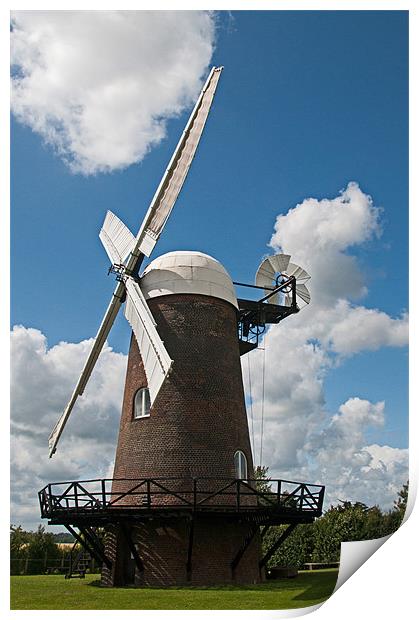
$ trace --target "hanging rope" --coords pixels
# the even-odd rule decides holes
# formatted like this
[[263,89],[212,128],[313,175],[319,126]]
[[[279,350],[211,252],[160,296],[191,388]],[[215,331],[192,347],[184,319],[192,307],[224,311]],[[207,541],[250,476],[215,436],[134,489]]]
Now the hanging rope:
[[262,468],[263,450],[263,444],[264,422],[264,413],[265,391],[265,360],[267,341],[267,333],[264,339],[262,369],[262,390],[261,413],[261,424],[260,447],[260,465]]
[[249,385],[250,405],[251,424],[252,440],[252,448],[254,457],[256,458],[255,450],[254,429],[253,407],[252,390],[251,378],[250,365],[250,353],[247,354],[248,364],[248,381]]

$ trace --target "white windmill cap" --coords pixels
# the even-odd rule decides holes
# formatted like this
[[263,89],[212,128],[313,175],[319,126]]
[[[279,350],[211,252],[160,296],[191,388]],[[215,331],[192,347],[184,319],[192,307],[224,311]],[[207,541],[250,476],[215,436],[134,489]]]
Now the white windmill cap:
[[227,301],[238,309],[238,304],[233,283],[230,276],[220,262],[206,254],[194,251],[176,251],[167,253],[153,260],[146,268],[141,278],[141,289],[146,299],[171,294],[200,294],[219,298]]

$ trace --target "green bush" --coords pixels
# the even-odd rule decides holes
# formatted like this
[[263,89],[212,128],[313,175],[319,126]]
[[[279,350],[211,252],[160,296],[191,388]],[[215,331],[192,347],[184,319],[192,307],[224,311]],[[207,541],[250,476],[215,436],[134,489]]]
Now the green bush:
[[[268,567],[281,565],[301,567],[306,563],[311,562],[330,563],[339,561],[341,542],[376,539],[390,534],[397,530],[403,519],[406,508],[408,492],[408,483],[406,483],[398,494],[398,498],[394,503],[394,509],[385,513],[377,506],[369,507],[362,503],[343,502],[337,506],[332,506],[318,519],[312,524],[299,524],[282,544],[268,562]],[[262,542],[263,554],[267,552],[288,526],[284,525],[270,528],[264,537]],[[269,486],[269,480],[266,467],[259,471],[265,493]]]

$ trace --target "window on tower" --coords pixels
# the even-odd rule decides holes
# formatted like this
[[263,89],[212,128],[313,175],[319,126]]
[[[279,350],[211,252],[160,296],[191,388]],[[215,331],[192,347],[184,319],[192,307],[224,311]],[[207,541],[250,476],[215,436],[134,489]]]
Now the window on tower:
[[134,418],[139,418],[146,417],[150,415],[150,396],[148,388],[141,388],[136,392],[134,400]]
[[237,450],[234,455],[234,463],[236,475],[237,479],[247,479],[247,460],[245,455],[243,451]]

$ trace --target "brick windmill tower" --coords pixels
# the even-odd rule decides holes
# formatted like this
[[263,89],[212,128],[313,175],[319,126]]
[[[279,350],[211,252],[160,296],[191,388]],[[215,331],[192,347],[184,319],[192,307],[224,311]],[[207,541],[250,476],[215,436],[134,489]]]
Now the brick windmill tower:
[[[297,297],[308,304],[307,273],[291,263],[289,255],[278,255],[265,260],[258,271],[255,288],[264,290],[264,297],[257,301],[237,299],[232,278],[217,260],[200,252],[184,251],[168,253],[152,261],[140,275],[143,258],[150,256],[175,203],[196,150],[213,98],[222,68],[213,68],[136,237],[109,211],[99,235],[119,280],[72,398],[50,436],[50,457],[54,454],[61,433],[78,396],[83,391],[121,305],[126,301],[125,314],[132,330],[113,479],[50,484],[40,492],[41,514],[55,524],[63,524],[102,565],[102,582],[106,585],[167,585],[187,583],[200,584],[260,581],[269,553],[261,556],[260,527],[288,522],[288,535],[298,522],[311,521],[321,513],[323,488],[296,483],[288,489],[278,480],[275,492],[262,493],[255,482],[239,356],[255,348],[266,323],[276,323],[298,310]],[[97,527],[105,529],[105,543],[97,535]]]

